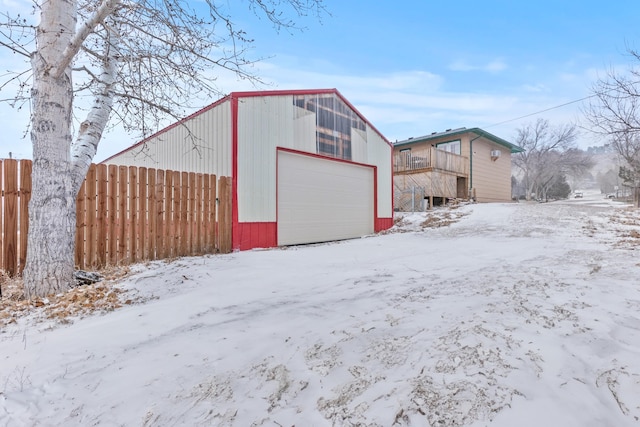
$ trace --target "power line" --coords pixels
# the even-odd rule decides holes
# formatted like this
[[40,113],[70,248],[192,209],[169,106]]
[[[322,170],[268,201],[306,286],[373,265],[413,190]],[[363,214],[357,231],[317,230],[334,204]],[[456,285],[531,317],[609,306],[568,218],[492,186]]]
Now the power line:
[[559,108],[579,102],[581,102],[587,99],[597,96],[597,94],[593,94],[576,100],[571,101],[539,111],[525,115],[515,118],[507,120],[501,122],[486,126],[483,127],[486,128],[497,126],[511,122],[519,120],[539,114]]
[[[486,126],[484,127],[487,128],[492,127],[500,125],[525,118],[529,117],[549,111],[582,101],[587,100],[587,99],[618,90],[618,86],[614,86],[604,90],[599,93],[595,93],[579,99],[571,101],[555,106],[519,117],[507,120],[494,124]],[[640,80],[637,81],[629,82],[629,85],[633,86],[639,84]]]

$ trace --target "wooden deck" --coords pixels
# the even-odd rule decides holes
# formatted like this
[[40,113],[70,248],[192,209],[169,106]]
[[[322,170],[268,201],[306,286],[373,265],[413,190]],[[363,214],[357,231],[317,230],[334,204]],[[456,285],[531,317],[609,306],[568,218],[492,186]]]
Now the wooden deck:
[[424,200],[428,200],[428,207],[433,207],[436,198],[441,204],[450,199],[460,198],[465,199],[469,197],[468,181],[469,177],[469,161],[467,157],[430,147],[425,149],[398,152],[394,153],[393,165],[394,171],[394,209],[404,211],[409,206],[413,209],[424,206]]
[[431,147],[423,150],[402,151],[394,153],[394,174],[408,174],[435,171],[448,172],[463,177],[468,177],[469,171],[469,158]]

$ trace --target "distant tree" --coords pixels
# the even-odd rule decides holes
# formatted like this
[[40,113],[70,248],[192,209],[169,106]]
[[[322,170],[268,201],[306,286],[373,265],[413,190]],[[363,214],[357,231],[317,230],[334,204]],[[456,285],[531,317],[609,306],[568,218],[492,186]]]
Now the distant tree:
[[605,144],[601,146],[591,146],[587,148],[587,153],[590,154],[605,154],[614,152],[613,149],[610,144]]
[[[631,68],[625,72],[618,72],[612,69],[602,78],[597,80],[592,87],[593,96],[585,109],[585,115],[593,131],[608,138],[611,146],[626,164],[621,172],[626,184],[634,189],[634,207],[640,207],[640,68]],[[636,60],[640,61],[640,52],[630,49],[629,52]]]
[[559,174],[555,175],[546,192],[546,197],[549,199],[566,199],[571,192],[571,188],[567,181],[565,174]]
[[[215,82],[219,70],[231,71],[241,78],[259,80],[247,68],[252,62],[246,55],[252,41],[227,12],[231,6],[249,7],[257,16],[267,19],[278,29],[295,27],[295,22],[288,16],[321,15],[324,0],[248,0],[237,6],[238,2],[170,0],[38,0],[33,2],[34,17],[1,14],[0,47],[22,56],[30,66],[30,70],[12,70],[11,82],[17,83],[16,103],[30,101],[32,115],[30,129],[33,148],[32,194],[29,209],[28,253],[24,273],[25,293],[28,298],[64,291],[72,284],[74,275],[75,199],[111,116],[127,129],[148,133],[164,117],[181,117],[195,94],[211,97],[220,95]],[[74,128],[74,117],[81,117],[80,124]],[[79,100],[92,101],[88,106]]]
[[599,173],[596,178],[601,192],[605,194],[611,193],[615,191],[616,186],[618,186],[620,181],[619,172],[614,169],[610,169],[603,173]]
[[576,126],[569,124],[551,128],[548,121],[543,119],[539,119],[534,123],[526,124],[518,130],[515,143],[525,150],[512,156],[514,166],[520,171],[526,190],[526,196],[528,200],[534,192],[538,198],[547,196],[548,190],[559,176],[565,176],[565,181],[567,174],[578,177],[588,172],[594,165],[593,161],[589,155],[576,147],[575,142],[577,135]]

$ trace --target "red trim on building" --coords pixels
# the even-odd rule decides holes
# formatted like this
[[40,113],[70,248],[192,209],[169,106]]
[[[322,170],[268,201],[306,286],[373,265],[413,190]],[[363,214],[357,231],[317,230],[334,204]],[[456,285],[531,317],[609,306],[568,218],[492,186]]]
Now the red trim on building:
[[377,167],[374,165],[356,162],[339,158],[332,157],[320,154],[302,151],[294,149],[282,147],[276,147],[276,151],[282,151],[291,153],[301,155],[312,157],[339,162],[366,167],[373,168],[375,169]]
[[105,159],[100,163],[106,163],[113,158],[137,147],[175,127],[179,126],[211,109],[216,107],[230,99],[236,99],[247,97],[278,96],[294,95],[335,94],[347,105],[372,129],[391,147],[394,145],[363,115],[359,111],[350,101],[348,101],[336,88],[331,89],[315,89],[259,91],[233,92],[228,95],[178,121],[166,127],[137,143]]
[[[374,186],[373,190],[374,198],[373,207],[374,233],[391,227],[393,220],[391,217],[390,221],[391,225],[386,228],[387,219],[382,219],[378,218],[378,173],[377,166],[363,163],[355,162],[348,160],[331,157],[315,153],[311,153],[289,148],[281,147],[276,147],[277,152],[281,151],[290,153],[300,155],[327,160],[349,164],[373,169]],[[278,201],[278,162],[279,156],[276,154],[276,206]],[[275,237],[276,245],[277,247],[277,232],[278,210],[276,207],[276,224]]]
[[237,235],[237,240],[234,240],[234,249],[247,250],[257,248],[269,248],[277,246],[277,222],[244,222],[240,223],[234,224],[234,231]]
[[233,92],[230,96],[239,98],[244,97],[276,96],[297,95],[335,94],[348,106],[370,127],[381,136],[384,141],[391,147],[393,147],[393,145],[362,113],[335,88],[330,89],[288,90],[258,91],[238,92]]
[[233,92],[229,95],[239,98],[248,97],[275,96],[298,95],[334,94],[338,93],[337,89],[333,88],[326,89],[304,89],[282,90],[249,91]]
[[393,226],[393,218],[377,218],[375,224],[375,231],[376,233],[390,228]]
[[374,166],[373,172],[374,176],[374,203],[373,216],[374,228],[374,232],[376,231],[376,227],[378,216],[378,185],[377,166]]

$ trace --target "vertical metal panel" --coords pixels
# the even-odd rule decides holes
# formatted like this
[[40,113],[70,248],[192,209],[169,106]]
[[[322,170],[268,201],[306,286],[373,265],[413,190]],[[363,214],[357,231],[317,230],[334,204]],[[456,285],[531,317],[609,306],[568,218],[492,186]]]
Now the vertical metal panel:
[[375,131],[367,124],[367,147],[368,159],[367,164],[377,165],[377,182],[378,198],[377,196],[378,210],[377,214],[379,218],[388,218],[393,216],[392,183],[392,147]]
[[298,107],[294,107],[295,111],[294,126],[293,144],[289,147],[300,151],[315,153],[316,151],[316,115],[312,112]]
[[226,101],[159,134],[142,144],[134,147],[110,159],[108,164],[142,166],[154,168],[214,174],[221,176],[230,176],[232,172],[231,121],[230,102]]
[[271,222],[276,221],[276,147],[292,148],[296,145],[294,135],[294,108],[292,96],[271,96],[243,98],[239,101],[238,114],[238,174],[237,178],[238,192],[238,222]]
[[[359,163],[370,164],[369,159],[367,147],[367,136],[366,132],[352,127],[351,132],[352,156],[352,160]],[[380,141],[373,141],[373,143],[377,143]]]

